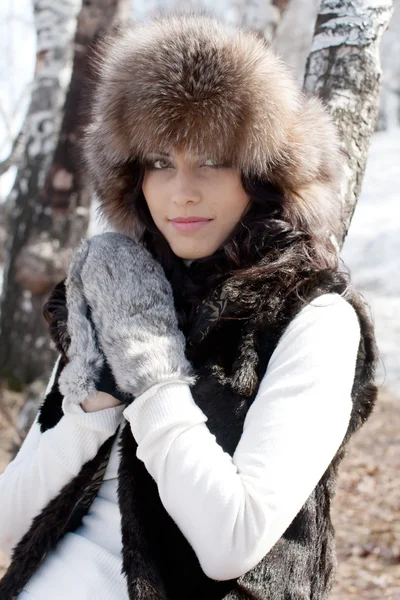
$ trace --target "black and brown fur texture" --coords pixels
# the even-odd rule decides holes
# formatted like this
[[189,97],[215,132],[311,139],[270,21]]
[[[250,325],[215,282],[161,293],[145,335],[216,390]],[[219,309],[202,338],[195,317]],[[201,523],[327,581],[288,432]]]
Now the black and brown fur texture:
[[174,14],[147,22],[124,27],[100,44],[95,65],[99,84],[93,96],[91,120],[86,132],[84,144],[84,157],[100,203],[102,214],[117,231],[133,236],[138,234],[138,222],[126,197],[133,184],[125,167],[134,161],[143,161],[149,152],[170,152],[173,147],[199,156],[230,162],[243,174],[264,179],[276,186],[284,194],[284,212],[293,226],[326,237],[336,232],[341,212],[339,185],[342,158],[335,128],[326,110],[317,98],[305,96],[293,76],[264,40],[251,31],[228,26],[208,13]]

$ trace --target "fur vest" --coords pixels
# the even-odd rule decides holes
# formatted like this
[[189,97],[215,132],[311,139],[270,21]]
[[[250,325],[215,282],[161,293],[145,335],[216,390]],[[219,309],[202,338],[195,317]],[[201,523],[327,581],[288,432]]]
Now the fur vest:
[[[331,463],[300,511],[280,539],[256,566],[238,579],[226,581],[214,581],[204,574],[193,550],[161,503],[156,484],[136,455],[137,446],[128,422],[124,423],[120,445],[121,458],[118,473],[118,497],[121,514],[123,568],[130,599],[135,600],[325,600],[329,597],[335,566],[334,532],[330,512],[339,464],[343,457],[346,443],[369,416],[376,398],[376,389],[373,379],[377,356],[372,326],[361,298],[347,287],[340,276],[322,274],[308,293],[307,302],[325,292],[343,293],[356,310],[361,328],[361,336],[352,393],[353,409],[347,433]],[[208,417],[207,425],[225,451],[232,455],[238,443],[247,411],[252,403],[273,351],[286,327],[302,306],[298,295],[284,293],[270,282],[253,285],[246,290],[246,303],[240,302],[240,295],[232,282],[228,279],[201,303],[193,326],[187,334],[187,354],[200,378],[192,389],[193,398]],[[115,434],[104,443],[98,452],[43,510],[33,521],[29,529],[14,549],[11,564],[0,584],[1,600],[11,600],[15,598],[46,556],[66,532],[75,530],[88,510],[104,475]],[[54,426],[63,416],[57,379],[66,361],[63,353],[56,378],[40,409],[40,426],[42,432]],[[61,352],[66,349],[65,322],[56,319],[56,341]],[[65,298],[60,287],[54,306],[65,308]]]

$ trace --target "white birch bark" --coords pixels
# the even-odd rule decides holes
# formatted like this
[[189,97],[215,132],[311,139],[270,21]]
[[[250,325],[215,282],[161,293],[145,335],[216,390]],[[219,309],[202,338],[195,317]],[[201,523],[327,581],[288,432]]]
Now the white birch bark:
[[343,206],[342,226],[343,236],[337,241],[341,248],[349,227],[361,187],[370,142],[377,120],[382,71],[379,52],[382,36],[388,25],[393,11],[393,0],[322,0],[318,16],[310,55],[307,62],[304,87],[307,92],[316,92],[329,108],[338,129],[347,155],[345,172],[342,179],[341,195]]
[[[35,301],[35,290],[29,289],[23,285],[24,271],[19,269],[18,260],[21,250],[28,239],[37,217],[37,199],[44,181],[46,171],[55,148],[61,117],[61,112],[70,75],[72,51],[71,43],[76,25],[76,19],[80,4],[80,0],[34,0],[34,17],[37,36],[37,48],[35,74],[30,104],[24,126],[26,134],[24,152],[14,185],[7,203],[8,232],[1,302],[0,329],[0,363],[2,376],[12,376],[12,379],[29,379],[31,374],[26,366],[29,362],[26,352],[40,354],[44,341],[42,336],[35,340],[35,348],[31,345],[36,333],[28,325],[31,312],[35,312],[37,322],[42,308]],[[51,247],[39,250],[51,252]],[[29,264],[25,271],[29,274]]]
[[123,19],[128,0],[93,0],[89,2],[78,0],[37,0],[34,6],[37,26],[38,48],[35,87],[27,117],[27,140],[24,158],[11,194],[8,242],[0,320],[0,375],[16,385],[24,385],[43,375],[47,376],[55,360],[56,350],[48,332],[48,327],[42,313],[44,304],[52,288],[65,277],[71,253],[82,237],[86,235],[89,220],[91,196],[89,188],[82,179],[78,147],[86,114],[82,105],[84,88],[87,75],[89,49],[94,41],[106,31],[116,18]]

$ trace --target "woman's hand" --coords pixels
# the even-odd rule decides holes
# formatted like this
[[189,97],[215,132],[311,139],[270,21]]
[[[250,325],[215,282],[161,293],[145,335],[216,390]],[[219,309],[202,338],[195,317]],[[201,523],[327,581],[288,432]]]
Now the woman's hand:
[[192,368],[185,355],[185,337],[179,329],[174,304],[172,289],[161,266],[144,247],[126,236],[118,233],[107,232],[84,241],[79,248],[85,258],[80,265],[80,271],[83,293],[91,309],[91,317],[98,335],[99,343],[113,374],[118,387],[123,392],[136,397],[155,384],[172,380],[194,384],[195,378]]
[[[64,397],[69,397],[72,402],[80,405],[89,412],[120,404],[119,398],[125,403],[125,399],[118,391],[112,374],[105,358],[98,345],[96,333],[90,317],[90,308],[83,293],[81,275],[81,271],[87,255],[87,249],[86,245],[81,245],[75,252],[70,263],[65,285],[66,292],[67,322],[67,330],[70,341],[66,353],[68,360],[59,377],[59,388]],[[130,401],[134,398],[130,397]]]
[[86,412],[96,412],[100,410],[117,406],[121,406],[122,402],[118,400],[113,396],[105,392],[98,392],[93,396],[88,396],[81,404],[82,409]]

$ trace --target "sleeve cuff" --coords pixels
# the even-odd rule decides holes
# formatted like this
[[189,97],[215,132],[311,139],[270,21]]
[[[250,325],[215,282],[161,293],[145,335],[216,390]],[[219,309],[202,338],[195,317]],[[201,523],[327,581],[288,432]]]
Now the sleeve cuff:
[[83,465],[88,461],[94,458],[100,447],[116,430],[121,418],[121,407],[117,406],[91,413],[85,413],[81,407],[64,398],[62,405],[65,414],[56,425],[43,433],[43,441],[61,467],[73,475],[78,475]]
[[102,432],[111,435],[114,433],[121,420],[122,415],[125,405],[123,404],[91,412],[85,412],[80,405],[69,401],[67,397],[64,397],[62,404],[62,408],[65,417],[81,427],[97,432]]
[[188,426],[207,421],[207,417],[194,400],[188,384],[183,382],[171,382],[157,384],[148,389],[123,410],[123,414],[130,424],[132,432],[139,445],[148,432],[153,430],[168,429],[179,424]]

